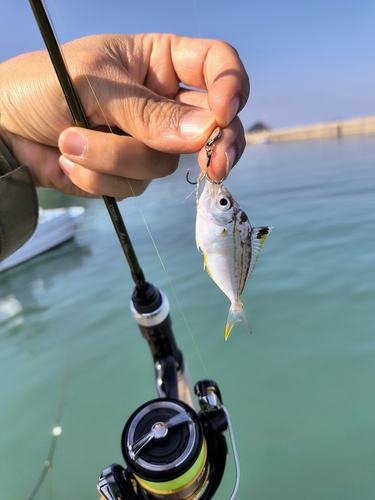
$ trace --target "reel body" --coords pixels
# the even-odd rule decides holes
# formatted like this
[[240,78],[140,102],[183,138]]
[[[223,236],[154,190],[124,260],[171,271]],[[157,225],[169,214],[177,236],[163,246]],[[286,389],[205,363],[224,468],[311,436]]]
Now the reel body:
[[[220,406],[203,408],[198,413],[187,404],[171,398],[163,398],[149,401],[136,410],[130,417],[124,428],[121,440],[121,449],[127,469],[115,464],[103,471],[98,483],[98,491],[106,500],[133,500],[137,499],[152,500],[208,500],[214,495],[221,481],[225,466],[227,454],[226,440],[223,434],[227,428],[227,421],[225,413]],[[196,385],[204,383],[212,388],[214,381],[203,381]]]

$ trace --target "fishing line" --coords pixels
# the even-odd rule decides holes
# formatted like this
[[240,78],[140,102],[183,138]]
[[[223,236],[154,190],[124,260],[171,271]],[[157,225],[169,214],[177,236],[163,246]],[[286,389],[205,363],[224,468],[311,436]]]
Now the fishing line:
[[[185,315],[172,283],[161,255],[159,251],[143,212],[138,201],[129,178],[127,178],[128,183],[132,196],[135,200],[142,219],[148,233],[157,255],[165,274],[173,295],[176,301],[179,310],[203,368],[209,379],[208,371],[205,365],[201,354]],[[110,133],[114,133],[108,121],[103,108],[87,74],[83,73],[89,86],[91,92],[97,104],[101,114],[107,125]],[[134,275],[138,275],[140,268],[134,251],[131,245],[131,258],[129,262],[129,250],[123,248],[134,279]],[[60,24],[68,40],[70,40],[66,27],[57,11],[57,8],[53,0],[50,1],[57,16]],[[103,197],[110,214],[113,210],[113,205],[117,206],[114,198],[108,197]],[[115,226],[116,232],[121,235],[126,234],[126,240],[130,242],[124,224],[121,224],[120,230]],[[84,116],[81,119],[80,115],[84,114],[82,109],[78,109],[78,115],[83,123],[77,125],[89,128],[86,120]],[[136,264],[136,269],[131,268],[133,260]],[[202,57],[203,55],[203,47],[201,42]],[[120,212],[118,216],[122,223]],[[58,52],[62,52],[60,46]],[[58,45],[57,38],[55,34],[56,42]],[[66,85],[70,91],[69,84]],[[122,238],[120,238],[120,242],[123,243]],[[52,22],[50,21],[51,27]]]
[[145,226],[155,250],[162,268],[164,272],[173,295],[176,302],[179,310],[196,351],[196,352],[204,370],[207,378],[210,378],[206,367],[191,329],[178,297],[163,260],[155,241],[149,226],[147,222],[143,212],[137,199],[134,194],[136,203]]

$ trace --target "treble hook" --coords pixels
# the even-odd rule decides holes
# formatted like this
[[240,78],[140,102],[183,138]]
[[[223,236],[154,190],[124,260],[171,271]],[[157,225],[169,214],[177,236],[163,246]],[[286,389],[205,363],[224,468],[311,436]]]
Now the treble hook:
[[190,181],[189,176],[190,168],[188,168],[186,175],[186,179],[188,183],[192,185],[196,185],[205,177],[212,183],[217,184],[221,184],[223,180],[219,181],[211,178],[208,174],[208,168],[210,164],[211,157],[216,148],[215,142],[221,137],[222,133],[221,129],[217,126],[211,135],[208,141],[206,142],[204,147],[206,152],[206,172],[201,172],[199,176],[197,181],[195,182]]

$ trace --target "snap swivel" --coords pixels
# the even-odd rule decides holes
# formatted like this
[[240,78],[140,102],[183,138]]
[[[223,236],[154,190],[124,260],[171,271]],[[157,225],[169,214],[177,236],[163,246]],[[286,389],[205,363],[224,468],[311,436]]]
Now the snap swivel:
[[221,184],[223,180],[219,181],[211,178],[208,174],[208,167],[209,167],[212,155],[216,148],[216,141],[221,137],[222,133],[221,128],[217,127],[212,133],[208,141],[206,142],[204,147],[206,152],[206,172],[201,172],[198,177],[198,180],[195,182],[190,181],[189,176],[190,167],[187,171],[186,175],[186,179],[189,184],[196,185],[200,183],[205,176],[211,183],[217,184]]
[[215,140],[216,142],[221,136],[221,130],[218,126],[213,132],[210,137],[210,138],[206,143],[204,147],[205,147],[207,160],[206,161],[206,167],[208,168],[210,164],[211,158],[212,155],[216,148]]

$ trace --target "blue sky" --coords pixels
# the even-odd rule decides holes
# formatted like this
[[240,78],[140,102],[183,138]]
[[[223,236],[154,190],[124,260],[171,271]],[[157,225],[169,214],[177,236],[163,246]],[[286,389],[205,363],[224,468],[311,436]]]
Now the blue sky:
[[[241,115],[245,128],[260,120],[275,128],[344,119],[375,114],[375,0],[346,1],[326,0],[307,1],[303,0],[221,0],[54,0],[54,4],[47,0],[48,6],[61,42],[90,34],[108,33],[172,32],[180,35],[222,39],[233,45],[238,51],[250,76],[251,84],[251,96],[247,106]],[[41,49],[43,45],[27,0],[7,0],[1,3],[0,59],[4,60],[23,52]],[[53,4],[64,25],[66,32],[60,26]]]

